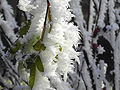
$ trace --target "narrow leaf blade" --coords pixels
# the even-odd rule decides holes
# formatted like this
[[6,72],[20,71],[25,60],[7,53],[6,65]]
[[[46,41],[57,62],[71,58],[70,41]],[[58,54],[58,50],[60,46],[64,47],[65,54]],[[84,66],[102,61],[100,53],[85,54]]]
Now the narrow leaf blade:
[[44,67],[41,60],[40,56],[37,56],[36,63],[37,68],[40,72],[44,72]]
[[35,63],[33,63],[30,68],[30,72],[29,83],[30,88],[33,88],[35,80],[36,68],[36,67]]

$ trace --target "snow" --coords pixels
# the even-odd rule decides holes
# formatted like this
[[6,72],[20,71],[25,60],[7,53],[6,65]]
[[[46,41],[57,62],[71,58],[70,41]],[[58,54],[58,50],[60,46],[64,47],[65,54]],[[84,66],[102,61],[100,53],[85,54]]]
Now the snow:
[[[25,62],[25,60],[29,58],[31,54],[35,54],[40,56],[42,62],[44,67],[44,72],[40,72],[36,67],[36,73],[34,86],[33,86],[32,90],[84,90],[88,89],[89,90],[93,90],[93,86],[95,83],[96,90],[100,90],[104,87],[106,87],[106,90],[110,90],[111,83],[107,81],[106,77],[107,75],[106,71],[109,67],[105,60],[99,60],[97,55],[101,55],[106,53],[105,46],[99,45],[98,41],[99,37],[103,36],[110,44],[114,50],[110,52],[113,53],[112,59],[114,63],[114,68],[113,72],[115,76],[115,90],[119,90],[120,78],[119,73],[120,75],[120,56],[120,36],[119,32],[120,26],[119,28],[120,20],[120,10],[115,7],[115,1],[120,1],[116,0],[90,0],[89,7],[89,18],[88,22],[86,22],[83,15],[81,2],[83,3],[84,0],[48,0],[50,2],[49,11],[50,9],[51,22],[48,17],[45,24],[45,20],[47,9],[47,0],[19,0],[18,6],[20,10],[24,10],[27,15],[27,19],[31,19],[31,25],[26,35],[23,35],[23,37],[17,38],[14,32],[14,28],[18,27],[15,20],[13,16],[14,14],[12,7],[8,4],[6,0],[1,0],[1,4],[0,8],[4,10],[4,13],[0,13],[0,23],[1,29],[9,40],[13,43],[18,39],[20,43],[24,45],[24,50],[18,50],[15,54],[11,54],[8,49],[5,53],[4,51],[7,47],[3,45],[1,34],[0,35],[0,51],[1,57],[5,63],[7,67],[8,71],[6,74],[8,76],[14,77],[15,80],[13,80],[16,85],[12,90],[29,90],[29,87],[19,86],[17,85],[23,80],[29,81],[29,69],[27,73],[26,70],[23,66],[20,66],[20,62]],[[40,42],[45,45],[46,49],[45,50],[37,51],[32,46],[42,37],[42,33],[44,26],[46,26],[45,33],[43,40]],[[81,44],[79,52],[76,52],[73,46],[76,48],[78,45],[78,43]],[[93,37],[94,31],[98,26],[99,31],[95,37]],[[14,59],[14,56],[17,61],[16,65],[14,65],[9,61]],[[74,27],[73,23],[70,23],[72,17],[74,18],[74,22],[78,25]],[[8,87],[4,82],[2,77],[0,74],[0,80]],[[93,44],[97,45],[94,52]],[[52,29],[49,33],[49,29],[52,24]],[[79,33],[82,38],[83,42],[81,42],[81,38],[79,37]],[[110,20],[106,23],[106,17]],[[107,29],[105,32],[101,29]],[[30,17],[32,14],[32,20]],[[92,72],[92,77],[90,76]],[[95,21],[98,19],[98,22]],[[106,15],[108,12],[108,16]],[[15,74],[18,73],[19,75]]]
[[107,0],[101,0],[101,5],[100,3],[101,7],[100,5],[99,17],[98,22],[98,26],[101,28],[105,27],[105,25],[104,21],[105,15],[107,8]]
[[0,24],[2,28],[3,29],[5,34],[6,34],[8,38],[11,38],[9,39],[13,42],[15,42],[17,38],[13,31],[13,29],[17,27],[16,22],[13,16],[12,17],[13,11],[10,5],[9,6],[6,0],[1,0],[1,4],[0,8],[3,8],[4,14],[6,20],[3,20],[3,16],[0,12]]
[[100,44],[97,49],[98,49],[98,54],[103,54],[105,52],[104,47],[103,48]]
[[[47,25],[45,34],[42,44],[43,42],[46,47],[46,49],[45,51],[41,51],[40,55],[42,62],[44,66],[44,72],[42,73],[37,72],[37,74],[36,78],[40,78],[38,79],[40,80],[36,79],[33,89],[34,90],[46,90],[49,88],[50,90],[50,86],[55,82],[51,82],[47,79],[49,78],[50,79],[56,77],[53,75],[57,75],[56,78],[56,82],[57,82],[55,86],[57,89],[58,90],[70,90],[69,84],[66,82],[68,73],[74,71],[72,70],[73,66],[71,65],[72,61],[71,59],[76,59],[76,61],[79,61],[78,54],[80,53],[75,52],[73,48],[73,45],[77,46],[77,43],[79,39],[78,30],[78,28],[71,23],[68,23],[73,15],[71,13],[69,9],[66,8],[69,6],[69,1],[71,0],[60,1],[62,0],[50,0],[50,6],[52,22],[51,22],[53,25],[52,30],[49,34],[48,32],[49,26],[49,21],[47,21]],[[20,9],[30,12],[32,14],[34,14],[34,18],[32,19],[32,23],[29,32],[24,37],[20,39],[21,43],[26,43],[31,37],[35,37],[31,39],[35,40],[39,35],[41,37],[42,32],[43,28],[45,15],[47,8],[47,2],[44,0],[36,0],[33,5],[30,0],[20,0],[19,3]],[[64,81],[61,80],[60,77],[62,74],[64,78]],[[62,51],[59,50],[59,46],[63,47],[62,48]],[[30,8],[33,6],[37,6],[37,8]],[[54,58],[57,56],[55,55],[58,55],[58,59]],[[58,62],[54,63],[54,60]],[[70,89],[72,90],[72,88]],[[65,84],[62,84],[63,83]]]

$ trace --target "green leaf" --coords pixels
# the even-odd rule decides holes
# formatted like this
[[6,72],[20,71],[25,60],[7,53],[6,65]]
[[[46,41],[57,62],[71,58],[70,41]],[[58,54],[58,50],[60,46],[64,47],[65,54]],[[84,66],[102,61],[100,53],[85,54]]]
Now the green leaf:
[[36,64],[37,68],[40,72],[44,72],[44,67],[41,60],[40,56],[37,56],[36,60]]
[[59,44],[59,50],[62,51],[62,48]]
[[54,57],[57,59],[58,59],[58,54]]
[[46,48],[44,44],[41,44],[41,49],[44,51]]
[[29,84],[30,88],[32,89],[34,85],[35,79],[36,70],[36,66],[34,62],[30,67],[30,71]]
[[19,41],[16,41],[16,47],[15,48],[11,48],[12,52],[15,53],[17,52],[22,45],[21,44]]
[[52,30],[53,25],[51,24],[50,23],[49,34]]
[[39,39],[35,45],[33,45],[33,47],[36,51],[40,51],[41,43],[41,41]]
[[20,37],[21,37],[27,33],[30,27],[31,23],[30,19],[27,23],[27,20],[25,23],[26,25],[21,28],[19,33]]
[[41,44],[41,41],[39,39],[35,45],[33,45],[33,47],[36,51],[40,51],[41,48],[43,51],[46,49],[46,48],[44,44]]

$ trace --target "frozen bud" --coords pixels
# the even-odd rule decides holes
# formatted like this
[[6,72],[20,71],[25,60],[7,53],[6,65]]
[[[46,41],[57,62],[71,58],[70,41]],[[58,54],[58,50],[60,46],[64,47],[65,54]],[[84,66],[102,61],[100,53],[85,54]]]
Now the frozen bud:
[[93,33],[93,37],[96,37],[99,31],[99,30],[98,26],[94,31]]
[[95,43],[92,45],[94,49],[97,49],[98,45],[98,44]]
[[17,33],[18,32],[18,28],[16,28],[18,27],[14,28],[14,33]]

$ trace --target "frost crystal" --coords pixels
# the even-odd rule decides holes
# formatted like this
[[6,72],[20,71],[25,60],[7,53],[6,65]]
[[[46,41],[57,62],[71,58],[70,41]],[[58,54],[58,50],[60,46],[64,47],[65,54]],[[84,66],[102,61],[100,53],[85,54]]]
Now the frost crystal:
[[[76,59],[74,60],[79,61],[78,54],[73,48],[73,44],[74,45],[76,46],[79,38],[78,32],[78,28],[71,23],[68,23],[68,22],[71,18],[73,16],[70,11],[70,10],[66,8],[69,6],[69,0],[62,1],[60,0],[50,0],[50,7],[52,22],[47,21],[46,30],[42,44],[43,43],[46,47],[46,49],[45,50],[40,52],[40,56],[43,64],[44,66],[44,71],[43,73],[37,72],[37,74],[36,78],[38,78],[41,80],[36,79],[35,84],[33,88],[35,90],[48,90],[46,89],[50,88],[50,83],[54,84],[55,81],[56,83],[55,87],[57,88],[57,90],[72,90],[72,88],[70,89],[69,84],[66,82],[68,73],[74,71],[72,70],[73,66],[70,64],[73,63],[71,59]],[[47,8],[47,0],[36,0],[35,2],[38,6],[32,13],[32,15],[34,11],[34,18],[32,19],[32,23],[29,32],[21,40],[22,43],[24,43],[31,38],[35,40],[39,35],[41,38],[42,34],[43,27],[45,20],[45,16]],[[19,1],[20,9],[21,9],[25,11],[31,11],[33,5],[30,0],[21,0]],[[49,24],[52,24],[52,29],[50,33],[48,33],[49,29]],[[56,80],[53,82],[47,80],[53,78],[56,77]],[[60,77],[62,74],[64,81],[62,81]],[[64,84],[60,84],[61,82],[66,83]],[[40,89],[37,88],[42,88]],[[35,38],[32,38],[33,37]]]
[[105,52],[104,47],[103,48],[100,44],[97,49],[98,49],[98,54],[103,54]]

